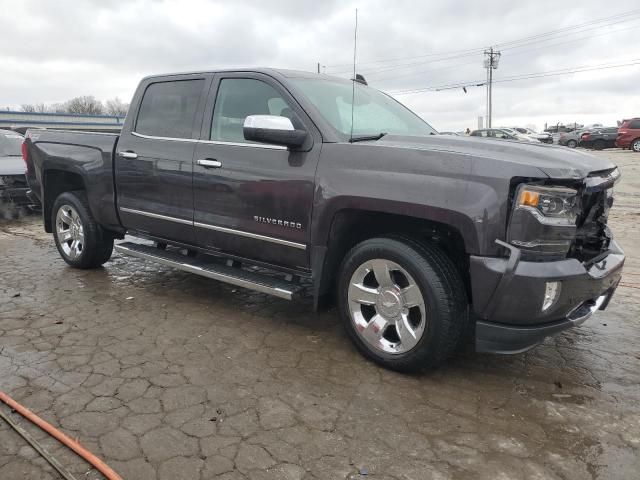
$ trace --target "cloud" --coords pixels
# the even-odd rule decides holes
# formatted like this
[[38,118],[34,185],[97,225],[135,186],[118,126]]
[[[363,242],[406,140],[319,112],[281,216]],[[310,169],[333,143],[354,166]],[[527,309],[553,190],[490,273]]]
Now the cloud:
[[[615,11],[603,11],[595,0],[584,0],[579,6],[547,0],[530,3],[501,0],[489,2],[400,0],[396,1],[279,0],[266,1],[88,0],[27,1],[0,0],[0,27],[4,40],[0,45],[0,106],[42,102],[60,102],[77,95],[92,94],[102,99],[131,96],[140,78],[151,73],[254,66],[270,66],[314,71],[319,61],[329,73],[349,77],[353,52],[354,9],[359,6],[358,67],[372,85],[390,92],[485,79],[482,48],[593,20],[595,11],[602,18],[633,8],[619,3]],[[563,117],[582,122],[587,117],[610,123],[619,118],[640,115],[640,91],[636,88],[640,66],[496,84],[494,92],[494,119],[499,123],[535,123],[540,129],[545,121],[554,122]],[[587,30],[566,31],[555,36],[533,39],[523,46],[504,45],[496,80],[519,74],[622,61],[638,58],[632,38],[640,22],[640,15],[630,16],[622,22]],[[465,95],[461,89],[397,96],[437,128],[459,130],[474,126],[485,107],[485,88],[472,86]]]

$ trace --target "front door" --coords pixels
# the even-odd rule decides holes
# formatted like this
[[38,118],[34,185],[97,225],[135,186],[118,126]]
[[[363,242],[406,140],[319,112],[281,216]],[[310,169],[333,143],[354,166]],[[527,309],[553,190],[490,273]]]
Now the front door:
[[123,224],[128,230],[185,243],[194,243],[193,218],[193,193],[192,189],[193,157],[201,126],[203,110],[210,78],[202,76],[189,76],[165,77],[157,81],[150,80],[147,86],[140,89],[143,93],[141,99],[133,99],[139,103],[137,118],[132,120],[125,128],[118,143],[115,164],[119,214]]
[[[221,74],[214,83],[203,125],[202,141],[197,144],[194,159],[194,220],[196,240],[200,246],[284,267],[308,267],[308,252],[315,172],[321,146],[319,134],[297,103],[279,83],[264,74]],[[256,114],[265,114],[285,116],[291,119],[296,128],[304,128],[309,134],[307,145],[298,151],[291,151],[284,147],[249,142],[244,139],[243,124],[245,117]]]

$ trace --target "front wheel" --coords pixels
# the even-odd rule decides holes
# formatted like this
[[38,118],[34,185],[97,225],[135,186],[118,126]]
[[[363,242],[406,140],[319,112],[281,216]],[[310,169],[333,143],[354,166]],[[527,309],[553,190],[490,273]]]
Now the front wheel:
[[637,139],[636,139],[632,142],[631,147],[634,152],[640,152],[640,138],[639,138]]
[[567,142],[567,146],[570,148],[576,148],[577,146],[577,142],[574,140],[570,140]]
[[430,369],[440,366],[454,350],[459,340],[463,328],[467,323],[467,300],[463,281],[450,259],[437,247],[401,237],[394,238],[373,238],[356,245],[346,256],[342,264],[338,282],[340,314],[347,332],[354,344],[366,357],[387,368],[400,371],[414,371]]
[[55,200],[52,211],[52,218],[53,232],[56,245],[61,256],[66,263],[75,268],[86,269],[99,267],[111,257],[113,246],[113,237],[103,230],[93,217],[90,211],[86,195],[83,191],[64,192]]

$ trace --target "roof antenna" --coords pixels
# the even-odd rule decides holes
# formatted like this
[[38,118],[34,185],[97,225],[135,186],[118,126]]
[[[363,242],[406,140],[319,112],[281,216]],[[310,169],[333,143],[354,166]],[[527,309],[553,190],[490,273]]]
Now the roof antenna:
[[355,12],[355,18],[354,41],[353,64],[352,92],[352,97],[351,120],[351,127],[350,142],[352,143],[353,139],[354,123],[354,115],[355,93],[356,73],[356,64],[357,42],[357,37],[358,15],[358,10],[356,7]]

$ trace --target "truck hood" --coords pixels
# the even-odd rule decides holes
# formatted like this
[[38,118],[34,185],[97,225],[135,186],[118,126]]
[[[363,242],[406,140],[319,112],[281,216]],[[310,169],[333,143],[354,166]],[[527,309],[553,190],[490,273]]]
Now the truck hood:
[[371,144],[388,147],[450,152],[477,158],[479,163],[484,158],[490,158],[494,160],[531,167],[535,167],[550,178],[561,179],[577,179],[586,177],[590,172],[612,169],[616,165],[609,161],[584,152],[564,147],[539,143],[520,142],[509,140],[441,135],[434,135],[422,137],[388,135],[377,141],[371,142]]
[[0,175],[25,175],[25,165],[23,160],[21,156],[0,156]]

